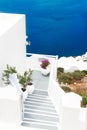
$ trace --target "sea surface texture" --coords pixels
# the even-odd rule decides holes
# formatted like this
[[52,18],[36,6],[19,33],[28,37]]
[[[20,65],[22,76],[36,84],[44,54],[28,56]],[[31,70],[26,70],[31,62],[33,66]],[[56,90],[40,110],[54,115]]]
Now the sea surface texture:
[[27,52],[33,53],[50,54],[62,56],[67,56],[72,55],[74,56],[82,54],[86,52],[87,50],[87,0],[0,0],[0,12],[19,13],[26,14],[26,24],[28,39],[31,43],[31,45],[26,47],[27,48]]

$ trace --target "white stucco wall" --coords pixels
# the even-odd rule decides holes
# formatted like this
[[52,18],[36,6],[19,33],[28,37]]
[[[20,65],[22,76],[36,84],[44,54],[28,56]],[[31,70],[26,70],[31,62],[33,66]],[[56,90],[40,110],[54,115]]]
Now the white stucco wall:
[[75,108],[71,107],[64,106],[62,107],[61,108],[60,119],[59,130],[84,130],[84,126],[85,126],[84,122],[80,121],[79,119],[80,111],[80,107],[75,107],[77,108],[73,107]]
[[26,69],[26,45],[25,47],[26,39],[26,30],[25,19],[25,15],[13,14],[6,14],[0,13],[0,76],[2,71],[5,67],[7,63],[8,64],[12,66],[16,66],[17,70],[21,73],[22,72]]
[[65,92],[60,88],[60,86],[56,81],[56,71],[58,71],[54,68],[56,68],[56,60],[54,59],[51,66],[51,70],[49,79],[48,92],[49,95],[53,103],[58,114],[60,114],[60,109],[61,101],[64,94],[65,96]]
[[21,124],[22,116],[22,106],[21,101],[22,103],[21,98],[21,94],[19,94],[16,88],[17,87],[14,87],[10,85],[9,85],[5,87],[0,87],[0,122],[7,123],[11,123],[16,125],[20,125]]

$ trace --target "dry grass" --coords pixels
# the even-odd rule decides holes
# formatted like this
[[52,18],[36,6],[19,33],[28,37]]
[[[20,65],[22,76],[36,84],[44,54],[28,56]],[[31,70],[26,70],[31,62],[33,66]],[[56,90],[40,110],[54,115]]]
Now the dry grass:
[[78,81],[77,82],[73,84],[69,84],[68,87],[71,88],[72,91],[80,95],[87,95],[87,77],[84,77],[82,80]]

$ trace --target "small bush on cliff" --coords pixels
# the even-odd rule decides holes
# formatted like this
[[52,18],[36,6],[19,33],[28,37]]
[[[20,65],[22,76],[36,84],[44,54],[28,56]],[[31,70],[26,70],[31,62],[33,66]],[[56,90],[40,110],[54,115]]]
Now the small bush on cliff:
[[71,74],[73,78],[74,82],[75,82],[82,79],[85,75],[85,73],[78,70],[75,71],[71,73]]
[[87,70],[82,70],[81,72],[85,73],[85,76],[87,76]]
[[57,67],[57,72],[65,73],[64,72],[64,68],[60,67],[58,69]]
[[83,96],[82,99],[81,105],[82,107],[86,107],[87,103],[87,96]]
[[64,84],[67,83],[69,84],[74,83],[73,77],[72,77],[71,73],[62,73],[58,75],[58,79],[59,83],[63,82]]
[[65,86],[61,86],[62,89],[66,92],[71,92],[72,91],[69,87]]
[[77,81],[82,79],[82,78],[87,74],[82,71],[77,70],[71,73],[70,72],[64,73],[64,69],[62,68],[57,68],[57,77],[60,84],[61,82],[71,84]]

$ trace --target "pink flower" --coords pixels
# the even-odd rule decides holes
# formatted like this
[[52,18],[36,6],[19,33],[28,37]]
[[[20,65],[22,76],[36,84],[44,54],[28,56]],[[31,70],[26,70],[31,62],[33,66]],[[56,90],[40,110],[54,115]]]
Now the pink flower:
[[50,64],[49,60],[45,59],[46,60],[42,60],[42,64],[40,64],[41,68],[46,69],[46,67]]

